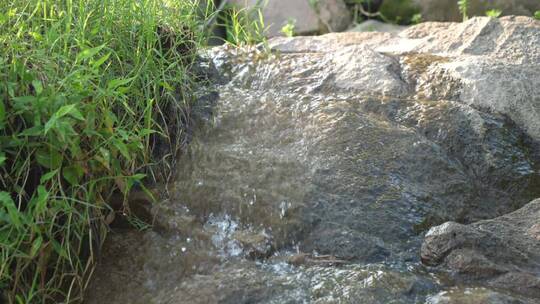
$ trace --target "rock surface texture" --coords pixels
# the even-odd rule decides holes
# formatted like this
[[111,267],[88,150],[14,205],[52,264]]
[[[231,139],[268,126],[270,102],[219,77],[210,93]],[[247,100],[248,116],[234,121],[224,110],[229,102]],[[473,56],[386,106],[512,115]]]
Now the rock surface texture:
[[[507,115],[536,139],[540,138],[540,21],[527,17],[505,17],[498,19],[479,17],[464,23],[443,23],[429,22],[411,27],[395,35],[375,33],[353,33],[335,34],[319,37],[299,37],[295,39],[277,38],[270,43],[273,48],[284,53],[314,52],[320,55],[320,62],[325,70],[335,77],[336,86],[345,89],[349,86],[361,92],[397,96],[412,96],[432,100],[451,100],[477,107],[490,109]],[[335,67],[328,61],[334,61],[337,66],[335,71],[330,70]],[[418,60],[407,60],[412,56],[416,56]],[[343,70],[339,68],[340,64],[347,66]]]
[[[178,161],[177,180],[169,187],[170,199],[155,207],[158,230],[140,234],[121,232],[113,234],[103,253],[126,257],[123,264],[105,258],[90,289],[88,303],[502,303],[538,303],[538,245],[537,241],[538,201],[522,207],[540,196],[540,48],[540,22],[526,17],[507,17],[499,19],[474,18],[465,23],[424,23],[396,33],[343,33],[312,37],[276,38],[269,41],[269,51],[259,47],[240,49],[221,47],[207,51],[222,79],[217,87],[220,95],[207,118],[194,133],[188,152]],[[453,276],[448,270],[459,272],[460,276]]]
[[[468,0],[469,5],[468,12],[468,16],[484,16],[488,10],[495,9],[501,10],[503,16],[512,15],[517,15],[532,16],[536,11],[540,10],[540,1],[534,0]],[[459,11],[457,1],[451,0],[415,0],[416,4],[420,7],[423,20],[436,21],[462,21],[462,15]]]
[[422,260],[426,265],[442,265],[454,271],[455,275],[461,280],[474,280],[493,287],[509,290],[540,299],[540,198],[512,213],[490,220],[486,220],[467,225],[450,222],[431,228],[427,234],[421,250]]

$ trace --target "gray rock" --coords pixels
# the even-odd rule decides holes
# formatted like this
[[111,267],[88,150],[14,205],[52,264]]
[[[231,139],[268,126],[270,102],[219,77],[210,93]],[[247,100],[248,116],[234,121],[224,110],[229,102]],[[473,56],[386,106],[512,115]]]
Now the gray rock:
[[[279,202],[285,201],[292,206],[287,222],[277,228],[283,238],[301,242],[301,249],[366,261],[380,261],[396,255],[413,260],[416,233],[448,219],[465,222],[501,215],[523,205],[538,193],[539,179],[533,140],[503,113],[484,110],[473,102],[463,102],[462,92],[475,87],[490,75],[480,75],[467,82],[441,72],[443,68],[463,61],[481,59],[488,61],[510,52],[521,59],[521,63],[513,63],[515,69],[525,73],[535,70],[536,59],[532,44],[540,34],[531,18],[475,18],[464,24],[424,24],[410,28],[397,35],[389,33],[352,33],[332,34],[316,37],[276,38],[268,42],[277,55],[259,53],[254,50],[213,50],[212,55],[223,74],[229,75],[231,82],[221,91],[220,128],[209,132],[211,138],[203,142],[203,151],[215,153],[210,163],[199,164],[198,168],[213,168],[213,173],[221,179],[211,183],[212,191],[187,192],[184,200],[201,202],[224,201],[222,188],[232,189],[255,182],[265,188],[274,188],[263,176],[296,176],[283,188],[264,192],[281,193],[267,198],[269,211],[266,222],[280,223],[269,214],[279,215]],[[484,50],[476,40],[490,33],[485,27],[500,27],[508,41]],[[245,175],[222,178],[231,174],[229,167],[248,166],[255,158],[260,171]],[[213,212],[230,212],[237,208],[232,205],[212,208]],[[529,41],[512,38],[519,33],[528,33]],[[533,88],[538,77],[522,80]],[[231,161],[222,172],[218,159]],[[230,138],[234,138],[235,151],[221,150],[231,145]],[[197,170],[197,175],[208,182],[207,173]],[[511,90],[511,84],[501,85],[495,90]],[[515,95],[506,98],[507,104],[522,97]],[[522,124],[533,128],[535,121],[531,119]],[[240,131],[244,122],[251,132]],[[254,147],[266,147],[257,155]],[[391,211],[384,206],[396,203]],[[233,202],[238,200],[228,196],[225,200]],[[282,151],[273,156],[273,148]],[[240,107],[243,113],[232,114]],[[216,197],[207,198],[214,190]]]
[[460,280],[474,280],[490,286],[503,289],[533,297],[540,297],[540,198],[509,214],[490,220],[486,220],[467,225],[450,222],[430,229],[425,238],[421,251],[422,260],[425,264],[435,266],[441,265],[454,271]]
[[[468,16],[485,16],[486,12],[491,9],[497,9],[501,10],[503,16],[512,15],[521,15],[532,16],[534,12],[540,10],[540,2],[536,0],[515,0],[511,1],[505,0],[492,0],[488,1],[482,0],[469,0]],[[462,15],[458,9],[457,1],[453,0],[415,0],[416,4],[420,7],[423,20],[430,21],[462,21]]]
[[[317,34],[331,32],[337,32],[345,30],[352,23],[352,15],[350,11],[346,6],[343,0],[318,0],[314,1],[302,0],[294,0],[282,1],[275,0],[267,1],[262,7],[262,12],[264,19],[265,25],[268,26],[266,34],[271,37],[284,35],[280,32],[282,27],[290,21],[294,21],[294,33],[298,35],[307,34]],[[243,8],[254,8],[257,4],[265,2],[258,0],[230,0],[229,2]]]
[[[394,33],[342,33],[313,37],[275,38],[268,41],[272,52],[264,52],[262,47],[241,48],[221,47],[207,51],[224,81],[218,87],[220,96],[212,110],[213,116],[194,130],[192,143],[178,161],[176,181],[170,185],[171,200],[162,204],[163,236],[150,235],[136,256],[138,268],[132,271],[141,283],[132,282],[128,299],[142,299],[132,303],[305,303],[421,303],[459,284],[468,289],[484,285],[488,295],[478,295],[477,299],[521,299],[514,292],[537,297],[534,262],[539,251],[530,241],[538,236],[538,225],[514,228],[538,219],[532,208],[479,224],[467,224],[496,217],[518,209],[540,195],[539,106],[537,102],[540,58],[538,22],[526,17],[507,17],[499,19],[475,18],[466,23],[425,23]],[[303,253],[314,256],[331,256],[348,262],[322,268],[315,265],[287,265],[287,257]],[[426,243],[423,258],[428,265],[443,265],[462,274],[462,280],[448,279],[444,272],[422,266],[419,255],[425,230],[450,221],[427,236],[434,240]],[[120,294],[111,303],[124,303]],[[500,293],[497,288],[514,288]]]
[[[396,96],[411,95],[416,98],[435,100],[452,100],[506,114],[536,140],[540,140],[540,47],[540,22],[528,17],[506,17],[498,19],[481,17],[471,19],[465,23],[425,23],[410,27],[398,34],[382,33],[361,33],[331,34],[320,37],[277,38],[270,41],[270,46],[277,51],[291,53],[316,52],[298,62],[311,58],[318,61],[313,64],[315,79],[329,88],[347,89],[352,87],[359,92]],[[336,62],[350,62],[349,68],[332,70],[336,65]],[[327,84],[335,79],[340,80],[335,85]]]
[[451,58],[445,62],[434,62],[425,72],[417,76],[415,91],[417,96],[432,99],[448,98],[475,106],[489,109],[506,114],[526,130],[536,139],[540,139],[540,47],[540,22],[528,17],[506,17],[501,19],[475,18],[462,24],[427,23],[412,27],[399,35],[413,39],[401,44],[417,44],[409,51],[447,56]]
[[360,23],[348,30],[350,32],[384,32],[397,33],[405,29],[407,27],[383,22],[372,19],[370,19]]

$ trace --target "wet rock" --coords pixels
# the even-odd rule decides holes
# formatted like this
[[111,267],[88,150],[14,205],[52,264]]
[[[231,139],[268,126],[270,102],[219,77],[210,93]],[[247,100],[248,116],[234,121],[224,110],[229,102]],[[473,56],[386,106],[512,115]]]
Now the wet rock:
[[[192,152],[179,168],[177,185],[182,189],[177,200],[184,202],[197,214],[233,214],[242,223],[270,228],[276,248],[299,241],[302,251],[315,251],[367,262],[383,261],[393,254],[409,259],[419,241],[414,228],[427,216],[466,221],[493,216],[512,210],[514,201],[525,203],[535,184],[535,164],[526,145],[515,147],[525,135],[513,125],[504,123],[504,117],[485,114],[455,102],[422,102],[392,99],[386,100],[373,98],[346,100],[329,96],[321,97],[282,96],[272,91],[255,96],[238,92],[221,91],[221,97],[224,102],[216,119],[218,128],[212,128],[192,148]],[[242,112],[234,111],[241,106]]]
[[273,249],[272,240],[271,236],[263,231],[256,233],[249,231],[245,231],[234,232],[233,238],[239,242],[246,256],[252,259],[264,259],[269,257],[273,253]]
[[178,281],[195,273],[208,273],[219,262],[219,258],[214,255],[210,254],[209,245],[203,238],[182,235],[169,235],[161,234],[151,231],[143,232],[132,230],[115,230],[109,234],[96,270],[92,275],[96,278],[90,283],[85,299],[85,303],[160,303],[155,301],[157,293],[162,290],[171,290],[176,286]]
[[[501,10],[503,16],[510,15],[521,15],[532,16],[534,12],[540,10],[540,3],[535,0],[514,0],[516,1],[498,0],[487,1],[479,0],[469,0],[468,16],[485,16],[486,12],[491,9],[497,9]],[[451,0],[415,0],[418,6],[420,7],[423,20],[430,21],[462,21],[462,15],[459,11],[457,1]]]
[[324,254],[333,254],[346,259],[361,260],[364,262],[375,262],[383,260],[390,255],[389,251],[385,246],[383,241],[376,237],[365,234],[356,230],[351,230],[347,231],[325,227],[321,225],[315,228],[305,240],[303,240],[301,248],[308,252],[318,252]]
[[292,256],[288,258],[287,262],[292,265],[297,266],[304,266],[308,267],[313,266],[322,266],[322,267],[326,266],[330,267],[331,266],[337,266],[344,265],[349,263],[349,261],[336,257],[332,255],[316,255],[304,253],[300,253]]
[[[493,19],[487,18],[474,18],[465,23],[458,24],[426,23],[411,27],[400,33],[398,38],[388,39],[386,35],[379,34],[370,39],[364,35],[363,44],[370,45],[370,40],[380,45],[374,49],[379,52],[400,54],[412,52],[446,57],[450,57],[450,60],[432,62],[423,73],[419,73],[414,77],[415,81],[408,83],[413,87],[410,91],[419,98],[438,99],[450,99],[508,114],[514,121],[524,128],[536,139],[540,139],[540,121],[538,96],[540,96],[540,69],[538,65],[540,61],[540,22],[528,17],[507,17],[499,19]],[[291,41],[287,44],[281,42],[277,45],[280,50],[284,45],[292,46]],[[335,36],[328,40],[342,40]],[[333,43],[333,45],[339,47],[341,43]]]
[[418,44],[410,51],[426,53],[449,55],[453,57],[449,62],[433,64],[424,74],[419,74],[415,90],[416,94],[432,99],[446,98],[508,114],[514,121],[524,128],[536,139],[540,138],[539,98],[540,94],[540,70],[538,66],[540,61],[540,22],[528,17],[505,17],[500,19],[482,18],[474,18],[465,23],[457,24],[427,23],[409,28],[400,35],[411,38]]
[[359,36],[342,34],[311,38],[274,39],[274,48],[287,52],[259,60],[249,51],[228,51],[215,56],[224,63],[217,66],[231,75],[231,82],[223,87],[215,125],[207,129],[178,172],[180,188],[184,190],[179,199],[202,213],[230,213],[239,216],[240,220],[272,228],[276,247],[298,242],[302,251],[336,255],[366,262],[381,261],[399,256],[406,260],[414,259],[418,228],[431,219],[438,219],[436,224],[450,219],[465,222],[502,215],[526,203],[538,192],[537,155],[529,137],[504,114],[485,112],[457,101],[415,99],[412,78],[429,72],[432,66],[453,61],[452,57],[411,53],[392,55],[375,52],[364,39],[361,45],[347,45],[330,53],[318,47],[341,43],[350,44]]
[[501,292],[483,288],[456,288],[454,289],[446,290],[427,298],[426,304],[533,304],[538,301],[529,298],[519,297],[521,296]]
[[431,229],[427,234],[421,250],[422,260],[425,264],[435,266],[441,265],[452,270],[463,279],[479,281],[486,285],[508,290],[532,297],[540,297],[540,241],[538,237],[537,227],[540,219],[540,200],[535,200],[517,211],[491,220],[487,220],[468,225],[449,222]]
[[[523,17],[508,17],[499,19],[475,18],[464,24],[428,23],[411,27],[399,33],[343,33],[312,37],[276,38],[269,41],[272,52],[264,52],[262,47],[242,48],[221,47],[207,51],[225,82],[218,85],[219,97],[209,116],[193,131],[193,139],[176,167],[177,180],[169,186],[170,200],[163,203],[158,218],[165,230],[145,244],[146,259],[141,276],[149,276],[136,290],[158,303],[304,303],[420,303],[456,285],[474,289],[478,284],[493,288],[512,288],[523,294],[536,296],[533,259],[535,249],[509,237],[490,234],[490,230],[504,232],[508,225],[519,226],[511,215],[482,223],[491,225],[487,232],[470,223],[504,215],[540,196],[538,110],[539,31],[537,21]],[[463,276],[444,281],[445,272],[425,273],[419,254],[426,229],[450,221],[428,247],[422,259],[427,263],[457,270]],[[285,261],[293,252],[303,252],[312,257],[333,256],[351,263],[337,267],[294,267]],[[532,224],[511,235],[529,234],[529,239],[539,241],[540,226]],[[444,231],[459,231],[454,240]],[[186,247],[186,254],[169,255]]]
[[[536,140],[540,139],[540,113],[539,109],[540,83],[540,48],[540,22],[528,17],[505,17],[497,19],[479,16],[464,23],[439,23],[429,22],[410,27],[398,34],[384,33],[352,33],[330,34],[319,37],[277,38],[268,43],[276,52],[294,54],[274,61],[280,63],[279,69],[259,62],[250,62],[250,69],[263,65],[268,73],[255,80],[240,79],[250,74],[239,71],[246,65],[234,66],[231,72],[238,73],[238,83],[248,83],[252,88],[272,87],[279,83],[284,90],[289,84],[292,89],[301,89],[298,82],[293,80],[302,75],[310,75],[302,80],[302,86],[317,91],[354,91],[360,94],[371,94],[391,96],[411,95],[418,98],[435,100],[448,99],[506,114]],[[410,75],[410,67],[420,60],[423,67]],[[426,54],[411,60],[409,54]],[[278,78],[293,76],[289,83]],[[232,63],[240,57],[234,55]]]
[[161,303],[250,303],[315,303],[319,304],[340,303],[350,304],[357,303],[370,303],[379,304],[388,303],[396,298],[405,299],[402,303],[413,303],[421,297],[416,298],[417,294],[410,294],[414,290],[424,293],[434,290],[422,279],[410,274],[392,271],[386,268],[376,266],[366,269],[356,266],[328,267],[314,265],[310,267],[298,267],[283,263],[260,268],[242,264],[229,265],[220,271],[213,274],[197,276],[180,284],[178,288],[162,293],[158,298]]
[[[263,5],[262,12],[265,23],[268,27],[266,34],[270,37],[283,35],[280,31],[290,20],[294,21],[294,33],[300,35],[343,31],[349,26],[352,21],[352,14],[345,4],[343,0],[319,0],[315,1],[299,0],[292,0],[290,1],[268,1]],[[233,0],[229,2],[241,7],[248,8],[255,7],[259,1],[255,0]]]

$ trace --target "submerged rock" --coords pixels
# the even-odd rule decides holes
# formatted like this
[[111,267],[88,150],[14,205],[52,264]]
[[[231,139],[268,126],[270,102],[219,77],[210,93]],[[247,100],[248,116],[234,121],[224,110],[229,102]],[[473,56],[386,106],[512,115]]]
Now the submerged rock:
[[441,265],[452,270],[459,279],[480,282],[485,285],[507,290],[540,299],[540,198],[509,214],[490,220],[486,220],[468,225],[464,225],[453,222],[448,222],[444,224],[430,229],[426,236],[421,250],[422,260],[425,264],[435,266]]
[[473,288],[454,288],[442,291],[435,295],[429,296],[425,304],[534,304],[539,302],[533,299],[517,296],[514,294],[491,290],[484,288],[475,287]]

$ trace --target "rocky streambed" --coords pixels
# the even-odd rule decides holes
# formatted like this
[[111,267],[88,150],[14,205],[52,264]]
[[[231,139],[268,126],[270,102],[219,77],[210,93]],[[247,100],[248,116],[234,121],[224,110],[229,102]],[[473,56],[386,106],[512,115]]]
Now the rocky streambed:
[[151,231],[116,230],[111,233],[87,296],[87,303],[540,303],[540,205],[537,199],[540,195],[540,22],[526,17],[505,17],[500,19],[474,18],[465,23],[424,23],[396,33],[346,33],[321,36],[271,39],[267,47],[236,49],[220,47],[209,51],[219,96],[194,134],[189,150],[179,161],[176,181],[169,188],[170,198],[153,207],[156,223]]

